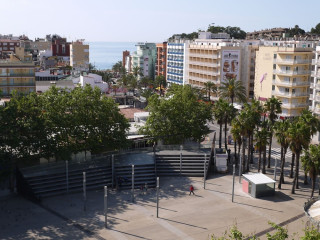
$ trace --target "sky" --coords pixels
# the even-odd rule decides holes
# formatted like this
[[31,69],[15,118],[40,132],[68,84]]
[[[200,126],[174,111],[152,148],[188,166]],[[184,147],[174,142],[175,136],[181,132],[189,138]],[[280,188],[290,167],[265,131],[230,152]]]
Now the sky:
[[51,0],[1,0],[1,15],[0,34],[26,35],[31,39],[38,37],[44,37],[48,34],[58,34],[63,37],[67,37],[70,42],[79,39],[84,39],[88,42],[97,41],[120,42],[161,42],[165,41],[174,34],[194,32],[200,30],[206,30],[210,24],[222,26],[237,26],[246,32],[276,27],[293,27],[297,25],[308,32],[320,22],[317,12],[320,7],[320,0],[312,0],[305,2],[294,0],[271,0],[267,1],[247,0],[231,0],[227,1],[221,0],[163,0],[157,1],[151,0]]

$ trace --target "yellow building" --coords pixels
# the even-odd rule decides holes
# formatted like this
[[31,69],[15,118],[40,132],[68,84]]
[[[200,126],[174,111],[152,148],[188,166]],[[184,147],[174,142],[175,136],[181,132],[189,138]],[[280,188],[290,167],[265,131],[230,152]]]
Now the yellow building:
[[[189,45],[188,52],[189,50],[189,56],[187,60],[187,83],[194,87],[201,88],[205,88],[205,83],[212,82],[219,87],[221,82],[226,80],[228,78],[235,78],[240,79],[240,47],[234,46],[234,44],[228,41],[222,40],[203,39],[199,39]],[[217,98],[216,94],[213,99]]]
[[70,45],[70,65],[76,70],[84,71],[88,71],[89,69],[89,45],[84,44],[84,40],[77,40],[76,42],[72,42]]
[[[311,61],[313,56],[312,49],[310,45],[295,42],[291,43],[286,43],[282,42],[280,46],[260,46],[256,56],[255,79],[254,90],[255,98],[264,101],[273,96],[282,101],[282,112],[281,116],[288,117],[298,116],[302,110],[308,107],[309,89],[310,85]],[[278,43],[274,43],[273,45],[278,45]]]
[[35,66],[32,60],[32,55],[24,55],[24,49],[17,47],[16,50],[16,55],[10,55],[10,59],[0,60],[0,89],[2,93],[2,96],[10,96],[11,92],[15,90],[19,93],[27,94],[31,92],[35,92],[36,87],[35,82]]

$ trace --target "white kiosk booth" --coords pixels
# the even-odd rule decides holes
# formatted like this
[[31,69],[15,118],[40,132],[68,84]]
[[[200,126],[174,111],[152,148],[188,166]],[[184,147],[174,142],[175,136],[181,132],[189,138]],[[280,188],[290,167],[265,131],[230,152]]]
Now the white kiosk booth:
[[243,174],[242,187],[243,191],[249,194],[253,197],[257,198],[259,197],[270,196],[274,195],[275,191],[275,185],[276,181],[261,173],[257,173],[253,174]]

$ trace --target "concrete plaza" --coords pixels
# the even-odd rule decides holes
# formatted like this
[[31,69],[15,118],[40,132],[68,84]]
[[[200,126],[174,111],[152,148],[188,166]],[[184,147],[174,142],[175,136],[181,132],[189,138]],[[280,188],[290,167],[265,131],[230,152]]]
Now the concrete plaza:
[[[266,232],[270,231],[269,220],[288,228],[290,234],[297,233],[301,235],[308,220],[303,211],[303,207],[310,195],[310,185],[305,187],[300,179],[301,187],[293,196],[290,192],[292,179],[287,178],[282,190],[277,190],[275,196],[255,199],[242,192],[238,177],[236,178],[234,204],[231,200],[232,184],[232,175],[211,175],[206,182],[206,189],[203,189],[203,178],[173,177],[164,177],[160,179],[160,199],[159,218],[156,217],[156,189],[148,189],[147,193],[135,189],[135,203],[131,202],[131,190],[109,191],[108,200],[108,229],[104,227],[103,205],[104,207],[103,191],[87,191],[87,198],[86,211],[83,210],[82,192],[43,199],[41,206],[17,196],[13,195],[0,198],[0,239],[111,239],[210,239],[211,234],[220,236],[235,223],[241,231],[246,234],[254,233],[263,239]],[[196,195],[189,196],[189,184],[194,184]],[[273,177],[271,168],[268,176]]]

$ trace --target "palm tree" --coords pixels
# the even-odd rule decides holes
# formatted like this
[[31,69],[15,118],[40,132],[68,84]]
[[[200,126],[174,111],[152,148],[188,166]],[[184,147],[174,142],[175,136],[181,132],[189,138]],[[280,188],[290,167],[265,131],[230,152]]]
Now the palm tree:
[[246,91],[241,81],[239,81],[234,78],[230,79],[226,79],[228,80],[226,82],[222,82],[220,87],[219,89],[219,93],[220,97],[231,100],[232,106],[233,104],[235,99],[237,99],[241,102],[246,102],[247,98],[246,93]]
[[282,103],[281,101],[274,97],[270,98],[269,98],[264,105],[265,112],[268,113],[268,117],[270,121],[270,129],[269,127],[270,133],[269,147],[268,158],[268,168],[270,168],[271,152],[272,143],[273,133],[273,127],[278,113],[279,115],[282,111],[281,107]]
[[[304,109],[301,114],[299,118],[299,120],[303,122],[309,127],[310,137],[310,142],[312,137],[320,128],[320,123],[319,119],[312,114],[312,112],[306,109]],[[304,183],[305,185],[308,184],[307,172],[305,170],[305,174]]]
[[232,120],[236,115],[237,114],[237,110],[230,104],[227,103],[224,108],[224,117],[225,129],[224,133],[225,143],[225,149],[227,149],[228,148],[227,143],[227,130],[228,124],[230,124]]
[[[242,143],[242,128],[240,124],[239,120],[237,117],[233,119],[231,123],[232,128],[231,129],[231,133],[233,137],[235,144],[235,163],[238,167],[238,158],[240,155],[240,151]],[[237,143],[238,145],[238,154],[237,151]]]
[[204,83],[205,89],[206,90],[209,101],[210,101],[210,99],[211,93],[215,93],[217,92],[217,88],[216,84],[210,81],[208,82],[206,82]]
[[[265,153],[266,151],[266,147],[268,143],[268,135],[269,133],[266,127],[267,126],[263,126],[260,130],[256,130],[255,137],[256,144],[255,145],[259,150],[258,170],[258,172],[260,172],[261,166],[261,153],[263,152]],[[265,158],[265,154],[264,155],[264,160],[263,158],[264,165],[263,163],[263,168],[262,172],[265,173],[265,163],[266,159]]]
[[159,86],[160,96],[162,96],[163,90],[163,88],[165,88],[167,84],[166,80],[164,76],[160,75],[161,76],[157,76],[155,79],[155,84],[158,88]]
[[214,117],[220,126],[219,135],[219,148],[221,148],[222,138],[222,126],[225,121],[225,110],[228,106],[228,104],[225,100],[221,99],[220,99],[214,104],[213,113]]
[[132,69],[132,74],[137,78],[143,76],[142,69],[142,68],[138,66],[134,66]]
[[281,145],[281,157],[280,162],[281,160],[280,167],[280,176],[279,181],[278,188],[281,189],[281,184],[284,183],[284,174],[285,158],[287,151],[288,148],[290,143],[288,137],[288,129],[290,125],[290,124],[289,120],[286,120],[282,122],[276,122],[274,126],[275,128],[275,135],[279,144]]
[[312,198],[314,193],[316,181],[316,179],[319,173],[320,165],[320,146],[318,145],[310,145],[308,150],[305,150],[305,152],[304,156],[301,157],[302,164],[305,170],[305,171],[309,172],[309,175],[312,181],[312,189],[311,198]]
[[292,189],[292,194],[296,193],[295,192],[295,188],[299,189],[298,183],[299,171],[299,167],[300,155],[303,148],[307,148],[310,141],[310,132],[309,128],[304,122],[297,120],[293,122],[292,123],[288,129],[288,138],[290,142],[291,148],[291,149],[295,154],[295,172]]

